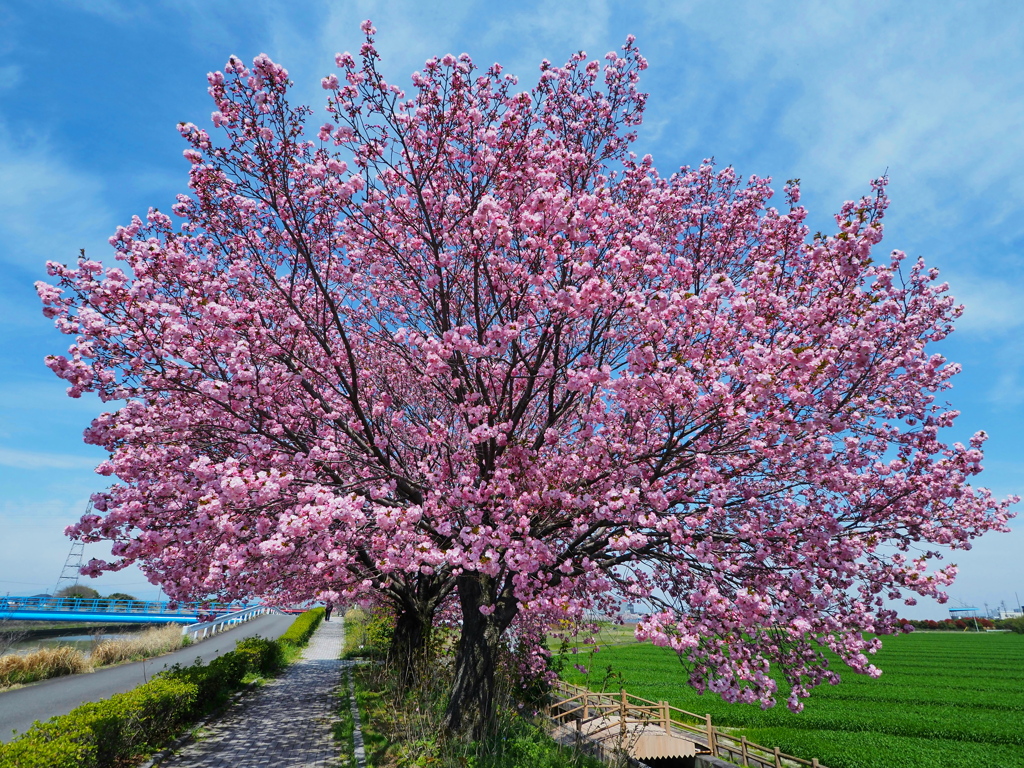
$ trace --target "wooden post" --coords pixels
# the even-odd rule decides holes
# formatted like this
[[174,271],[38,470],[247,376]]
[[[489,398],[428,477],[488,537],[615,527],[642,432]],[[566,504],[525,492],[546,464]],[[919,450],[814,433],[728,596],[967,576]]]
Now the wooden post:
[[820,768],[820,765],[817,758],[812,758],[812,768]]
[[718,751],[710,712],[706,716],[706,726],[708,742],[708,747],[712,757],[718,757]]
[[583,719],[586,720],[589,718],[589,693],[584,693],[583,698]]
[[620,688],[620,735],[624,749],[627,727],[626,724],[627,700],[627,695],[624,688]]
[[775,768],[782,768],[782,763],[780,750],[778,747],[774,747]]
[[661,708],[662,724],[666,734],[671,735],[672,733],[670,709],[667,701],[660,701]]
[[748,754],[748,747],[746,737],[742,735],[741,740],[741,751],[742,765],[745,767],[749,767]]

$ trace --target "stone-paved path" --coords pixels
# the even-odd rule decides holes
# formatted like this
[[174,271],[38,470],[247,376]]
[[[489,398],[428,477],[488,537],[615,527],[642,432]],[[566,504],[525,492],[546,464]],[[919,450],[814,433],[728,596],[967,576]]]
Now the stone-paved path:
[[208,726],[203,737],[160,763],[160,768],[325,768],[339,766],[338,749],[331,732],[338,704],[334,691],[342,683],[341,670],[350,663],[340,661],[344,634],[343,623],[338,616],[335,621],[321,623],[299,661],[290,666],[282,676],[269,682]]

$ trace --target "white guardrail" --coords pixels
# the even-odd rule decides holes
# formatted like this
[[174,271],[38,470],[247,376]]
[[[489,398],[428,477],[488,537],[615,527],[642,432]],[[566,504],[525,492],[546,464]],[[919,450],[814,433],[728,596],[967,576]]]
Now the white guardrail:
[[185,626],[183,630],[183,635],[189,637],[193,640],[202,640],[231,628],[235,625],[245,622],[257,616],[273,612],[272,608],[262,605],[249,607],[221,615],[212,621],[193,624]]

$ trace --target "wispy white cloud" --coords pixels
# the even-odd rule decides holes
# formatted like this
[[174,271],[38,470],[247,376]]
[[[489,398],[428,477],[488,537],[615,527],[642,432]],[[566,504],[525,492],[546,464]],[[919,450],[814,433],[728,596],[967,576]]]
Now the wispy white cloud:
[[951,292],[965,308],[964,313],[956,325],[958,332],[996,336],[1014,332],[1024,324],[1024,280],[1003,279],[987,276],[955,274],[944,276],[951,283]]
[[[456,0],[440,5],[404,0],[359,0],[342,4],[324,1],[307,4],[300,14],[281,4],[258,3],[248,7],[248,22],[264,30],[265,52],[287,68],[294,79],[296,99],[319,109],[326,98],[319,84],[320,78],[334,70],[334,54],[346,50],[356,52],[364,39],[358,25],[369,17],[379,29],[376,42],[385,75],[399,86],[408,87],[410,73],[421,68],[426,58],[447,53],[469,53],[480,66],[487,66],[499,59],[508,72],[519,74],[528,88],[542,58],[561,59],[582,48],[596,57],[604,54],[612,38],[618,46],[626,31],[609,36],[611,13],[607,0],[551,6],[538,3],[509,4],[497,12],[473,0]],[[193,35],[199,31],[205,39],[215,39],[219,16],[209,5],[187,0],[188,14],[194,22]],[[235,51],[239,55],[249,59],[256,51]]]
[[468,0],[455,0],[442,5],[401,0],[386,2],[375,0],[358,0],[347,3],[322,2],[313,5],[308,18],[298,18],[277,6],[267,6],[263,11],[268,34],[279,54],[281,62],[291,70],[308,73],[306,79],[296,81],[297,93],[301,100],[316,108],[322,107],[326,99],[324,91],[320,88],[320,78],[335,71],[334,54],[347,50],[356,53],[364,40],[359,24],[370,18],[378,29],[376,44],[382,58],[382,68],[387,77],[401,87],[408,86],[410,72],[421,68],[427,57],[447,52],[457,46],[456,38],[472,11],[473,3]]
[[22,499],[13,500],[5,498],[0,505],[0,516],[5,523],[17,520],[23,525],[35,527],[45,530],[63,532],[63,527],[78,520],[87,508],[89,495],[83,496],[77,495],[73,497],[59,498],[52,496],[34,499],[29,503]]
[[24,267],[37,267],[40,271],[46,259],[68,262],[74,261],[80,248],[92,248],[105,245],[105,238],[113,229],[111,216],[104,201],[103,184],[96,178],[78,169],[62,157],[58,149],[43,137],[14,138],[4,125],[0,124],[0,260]]
[[[510,71],[519,74],[524,85],[530,87],[536,76],[538,65],[542,59],[550,59],[559,65],[569,55],[579,50],[585,50],[593,58],[601,58],[609,45],[611,14],[610,4],[605,0],[597,0],[587,3],[565,3],[537,5],[521,7],[499,18],[492,19],[481,37],[482,44],[496,48],[506,48],[512,58],[502,62]],[[623,30],[615,36],[623,38],[630,30]]]
[[98,462],[95,458],[66,454],[41,452],[6,448],[0,447],[0,465],[17,469],[37,470],[46,469],[90,469],[95,467]]
[[[41,359],[38,371],[21,371],[22,375],[17,379],[8,378],[0,381],[0,409],[10,409],[22,412],[31,412],[38,411],[51,412],[61,409],[66,409],[78,415],[89,413],[98,414],[105,411],[112,411],[119,407],[119,400],[106,405],[94,393],[85,393],[79,398],[71,398],[66,395],[66,383],[44,368]],[[7,324],[8,320],[4,317],[3,322]],[[37,418],[38,414],[33,413],[33,417]]]
[[114,23],[126,23],[136,21],[148,14],[147,3],[128,3],[121,0],[61,0],[62,5],[95,15]]
[[[677,69],[702,71],[704,76],[678,94],[671,108],[680,115],[688,104],[712,111],[723,134],[740,127],[755,155],[759,141],[767,152],[777,153],[783,140],[789,143],[793,166],[807,170],[821,185],[849,197],[862,191],[866,180],[888,169],[907,189],[901,208],[948,220],[948,212],[964,206],[936,206],[953,191],[967,197],[999,188],[999,198],[1013,203],[988,212],[994,223],[1024,202],[1024,134],[1015,128],[1024,120],[1024,50],[1018,45],[1024,25],[1024,12],[1007,4],[997,13],[957,5],[930,5],[926,13],[918,13],[910,3],[898,11],[888,2],[855,2],[796,5],[782,13],[776,4],[737,2],[726,20],[718,3],[665,4],[658,6],[661,17],[657,40],[687,40]],[[711,83],[723,100],[740,97],[722,110],[713,92],[700,92],[700,82]],[[767,130],[754,130],[761,119],[770,120]],[[666,69],[664,55],[657,66]],[[1012,222],[1019,232],[1024,223]]]
[[[1015,410],[1024,406],[1024,369],[1021,365],[1018,358],[1014,360],[1006,360],[999,370],[988,391],[988,401],[997,408]],[[1024,349],[1016,349],[1017,354],[1024,352]],[[1024,487],[1016,489],[1022,491]]]

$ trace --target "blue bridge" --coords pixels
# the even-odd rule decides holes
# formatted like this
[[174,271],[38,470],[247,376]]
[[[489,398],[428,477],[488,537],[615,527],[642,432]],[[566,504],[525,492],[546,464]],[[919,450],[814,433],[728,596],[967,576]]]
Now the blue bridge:
[[19,597],[0,597],[0,620],[68,622],[149,623],[168,623],[191,624],[211,622],[226,614],[232,614],[250,606],[222,604],[182,603],[134,600],[66,598],[56,598],[45,596]]

